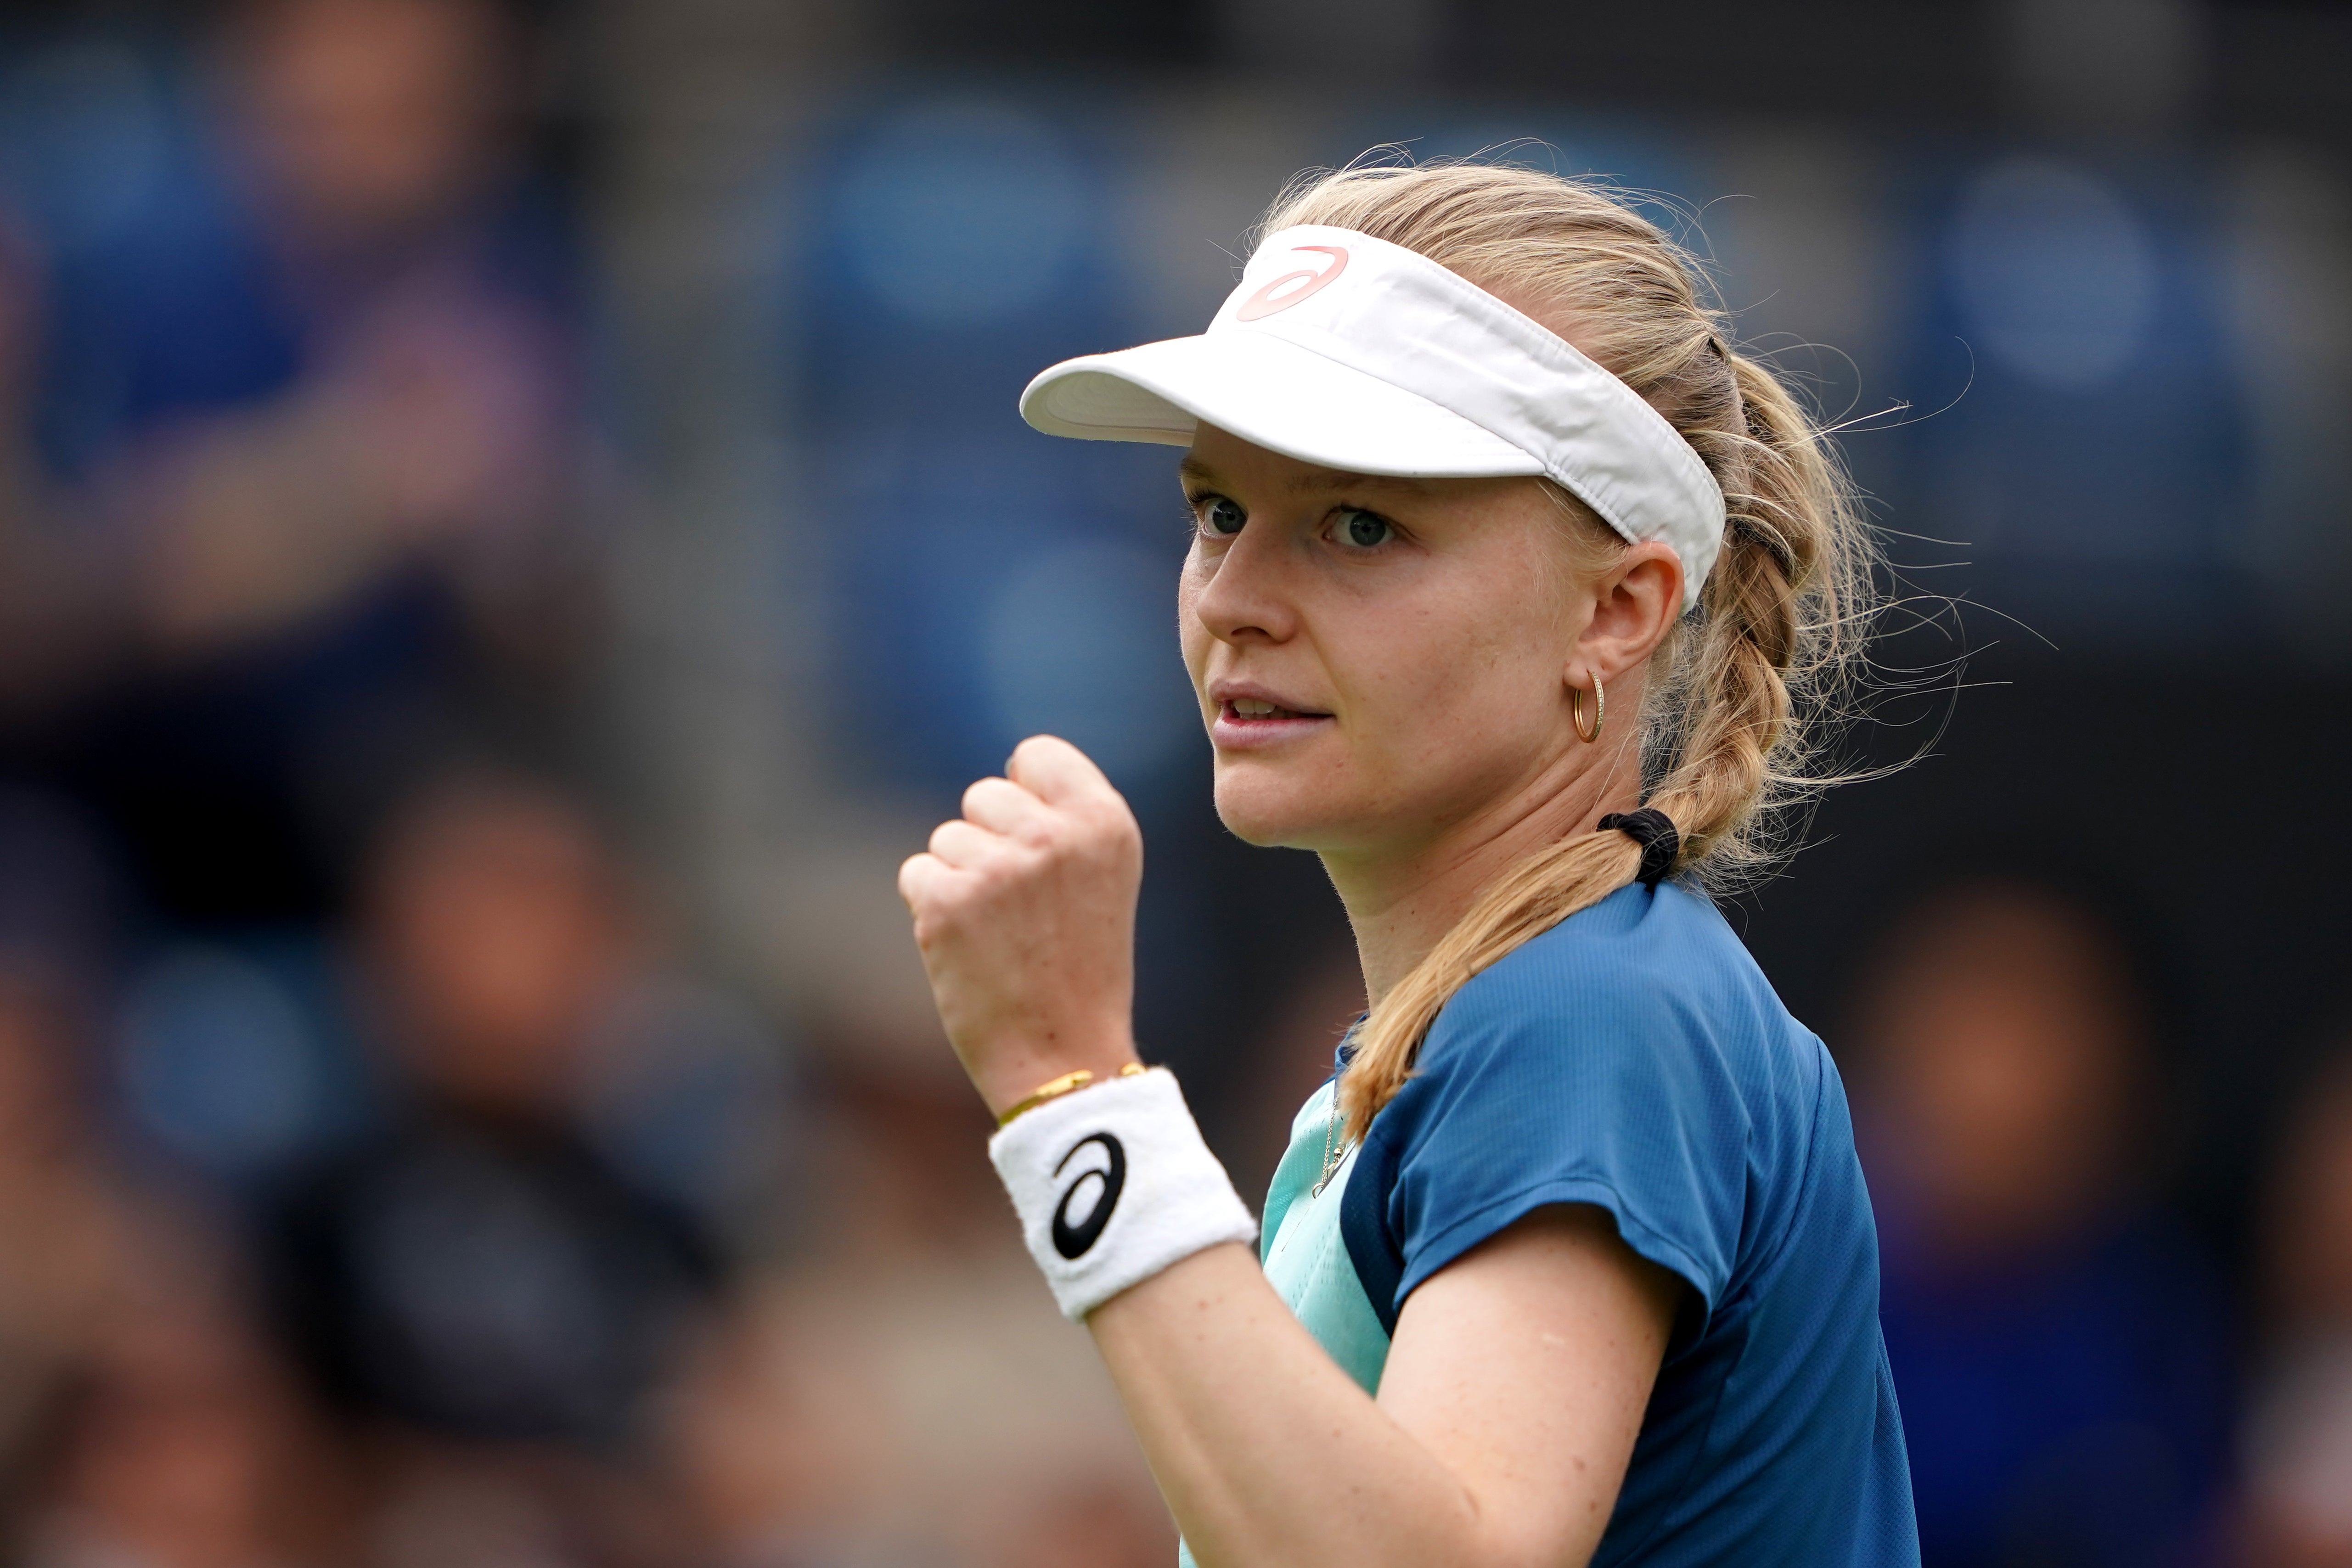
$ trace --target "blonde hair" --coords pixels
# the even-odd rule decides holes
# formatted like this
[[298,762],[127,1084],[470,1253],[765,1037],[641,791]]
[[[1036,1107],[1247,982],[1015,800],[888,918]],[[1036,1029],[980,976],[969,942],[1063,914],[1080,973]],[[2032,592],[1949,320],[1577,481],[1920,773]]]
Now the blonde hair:
[[[1261,233],[1312,223],[1366,232],[1428,256],[1545,322],[1641,394],[1691,444],[1723,489],[1728,514],[1720,556],[1694,610],[1653,653],[1640,729],[1644,803],[1670,816],[1681,839],[1675,871],[1717,892],[1769,866],[1782,845],[1777,825],[1825,781],[1808,765],[1819,754],[1817,722],[1835,712],[1874,608],[1874,549],[1853,490],[1824,431],[1769,367],[1738,352],[1696,261],[1659,227],[1598,184],[1506,164],[1356,167],[1300,178],[1276,201]],[[1635,879],[1642,850],[1629,835],[1614,831],[1578,835],[1548,847],[1500,877],[1425,958],[1379,1001],[1362,1026],[1339,1090],[1349,1137],[1359,1138],[1405,1081],[1433,1021],[1459,987],[1521,945]],[[1554,486],[1555,497],[1595,531],[1605,527]]]

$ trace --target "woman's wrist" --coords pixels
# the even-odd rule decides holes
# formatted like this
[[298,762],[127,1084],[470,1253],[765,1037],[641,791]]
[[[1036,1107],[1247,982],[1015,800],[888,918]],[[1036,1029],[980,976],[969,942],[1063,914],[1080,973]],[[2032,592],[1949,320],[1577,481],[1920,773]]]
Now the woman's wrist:
[[982,1067],[966,1066],[992,1117],[1001,1124],[1024,1102],[1077,1073],[1088,1073],[1087,1086],[1107,1082],[1130,1070],[1139,1071],[1142,1064],[1131,1039],[1122,1037],[1085,1051],[1023,1052]]
[[[1099,1081],[1090,1070],[1080,1069],[1047,1081],[1015,1103],[996,1114],[997,1126],[1002,1129],[1024,1113],[1067,1095],[1092,1086]],[[1141,1062],[1134,1061],[1121,1068],[1115,1076],[1122,1078],[1139,1075],[1148,1071]]]

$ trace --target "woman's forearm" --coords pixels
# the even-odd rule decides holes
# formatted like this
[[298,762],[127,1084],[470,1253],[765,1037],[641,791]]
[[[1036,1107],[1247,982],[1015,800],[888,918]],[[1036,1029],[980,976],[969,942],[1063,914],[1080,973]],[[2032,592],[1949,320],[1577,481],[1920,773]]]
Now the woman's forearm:
[[1582,1205],[1555,1205],[1524,1217],[1430,1276],[1403,1305],[1374,1401],[1333,1361],[1283,1304],[1246,1249],[1228,1244],[1203,1251],[1103,1304],[1088,1320],[1171,1507],[1203,1568],[1579,1568],[1590,1560],[1612,1516],[1685,1285],[1625,1246],[1608,1213]]
[[1465,1483],[1348,1377],[1286,1309],[1245,1249],[1226,1244],[1197,1254],[1106,1303],[1087,1320],[1169,1504],[1202,1568],[1380,1568],[1385,1564],[1481,1564],[1506,1562],[1482,1536],[1481,1511]]

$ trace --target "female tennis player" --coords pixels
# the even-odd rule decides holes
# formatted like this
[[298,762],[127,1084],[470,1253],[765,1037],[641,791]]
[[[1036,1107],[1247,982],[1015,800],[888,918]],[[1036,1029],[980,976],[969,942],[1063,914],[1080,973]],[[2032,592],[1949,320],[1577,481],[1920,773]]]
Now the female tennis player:
[[1207,1568],[1553,1568],[1566,1564],[1916,1564],[1906,1453],[1878,1326],[1875,1235],[1840,1082],[1820,1041],[1790,1018],[1702,890],[1765,854],[1759,828],[1800,779],[1807,699],[1852,652],[1869,588],[1863,528],[1826,441],[1771,372],[1732,350],[1686,257],[1655,227],[1596,187],[1516,169],[1469,165],[1349,170],[1293,188],[1206,334],[1058,364],[1028,387],[1022,412],[1048,434],[1178,444],[1196,532],[1177,594],[1181,643],[1214,751],[1217,809],[1242,839],[1317,852],[1349,914],[1372,1008],[1297,1119],[1257,1232],[1165,1071],[1139,1066],[1129,1006],[1139,831],[1102,773],[1066,742],[1033,737],[900,872],[946,1032],[1001,1125],[990,1150],[1061,1307],[1091,1328],[1193,1559]]

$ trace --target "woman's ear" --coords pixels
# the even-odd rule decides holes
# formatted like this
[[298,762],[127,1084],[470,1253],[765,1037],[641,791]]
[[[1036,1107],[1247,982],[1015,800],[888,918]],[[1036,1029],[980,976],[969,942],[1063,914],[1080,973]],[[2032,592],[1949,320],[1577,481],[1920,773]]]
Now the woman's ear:
[[1604,682],[1614,680],[1646,659],[1675,624],[1682,611],[1683,574],[1680,559],[1665,543],[1653,540],[1633,545],[1591,584],[1593,612],[1577,643],[1576,653],[1584,679],[1571,673],[1571,684],[1581,685],[1596,674]]

